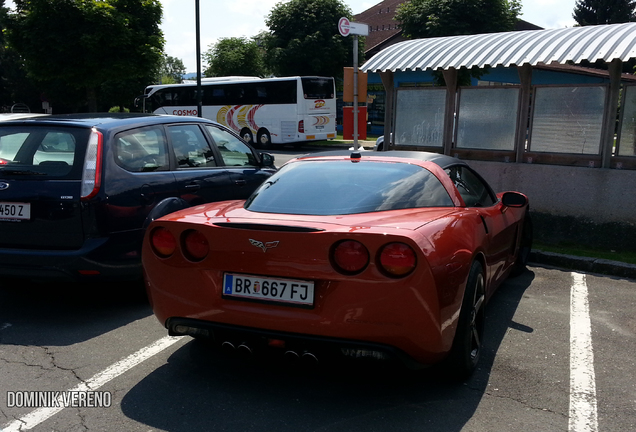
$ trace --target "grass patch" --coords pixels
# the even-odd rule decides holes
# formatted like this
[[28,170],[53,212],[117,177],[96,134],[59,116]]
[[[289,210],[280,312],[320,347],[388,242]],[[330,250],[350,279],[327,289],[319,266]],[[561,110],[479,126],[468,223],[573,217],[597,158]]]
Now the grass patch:
[[632,252],[604,250],[595,249],[580,247],[573,245],[550,245],[542,243],[534,242],[533,249],[545,252],[549,252],[584,257],[588,257],[622,262],[636,265],[636,252]]

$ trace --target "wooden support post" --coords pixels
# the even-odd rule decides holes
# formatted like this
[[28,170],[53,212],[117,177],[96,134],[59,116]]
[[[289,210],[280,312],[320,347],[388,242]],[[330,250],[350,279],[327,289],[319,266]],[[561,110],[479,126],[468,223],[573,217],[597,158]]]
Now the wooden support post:
[[526,140],[529,133],[528,126],[531,93],[532,75],[532,66],[526,63],[526,64],[517,67],[521,85],[521,90],[518,115],[515,138],[515,142],[516,158],[515,162],[519,163],[523,162],[523,158],[526,144]]
[[453,142],[454,130],[454,118],[456,110],[457,78],[457,69],[451,68],[447,70],[443,70],[443,74],[446,85],[447,94],[446,97],[446,104],[444,120],[443,145],[443,154],[447,155],[451,155]]
[[394,100],[395,97],[394,76],[393,72],[389,71],[379,73],[383,85],[385,89],[385,104],[384,127],[384,142],[382,150],[389,150],[394,143],[390,134],[393,132],[395,115],[394,111],[395,107]]
[[618,108],[621,81],[622,65],[621,59],[614,59],[609,65],[610,85],[604,108],[604,118],[601,139],[601,164],[602,168],[610,168],[612,154],[614,143],[614,139],[616,119]]

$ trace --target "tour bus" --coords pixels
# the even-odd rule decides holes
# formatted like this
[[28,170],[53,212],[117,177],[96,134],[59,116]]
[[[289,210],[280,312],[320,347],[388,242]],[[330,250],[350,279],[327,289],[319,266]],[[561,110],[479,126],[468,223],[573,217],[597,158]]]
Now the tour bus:
[[[201,82],[202,92],[202,116],[216,121],[236,131],[244,140],[261,148],[268,148],[272,144],[282,144],[331,139],[336,138],[336,99],[334,78],[328,77],[308,76],[304,77],[259,78],[249,77],[202,78]],[[155,113],[189,116],[197,116],[197,87],[195,83],[148,86],[145,91],[145,106]]]

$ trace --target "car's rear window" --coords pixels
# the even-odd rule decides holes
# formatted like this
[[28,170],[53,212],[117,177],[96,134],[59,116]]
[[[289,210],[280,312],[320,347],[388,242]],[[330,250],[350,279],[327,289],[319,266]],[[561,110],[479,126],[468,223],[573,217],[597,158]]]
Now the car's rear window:
[[81,178],[82,159],[84,155],[86,144],[90,131],[87,129],[38,126],[11,126],[0,128],[0,174],[3,178],[18,176],[22,178],[30,176],[53,179],[77,179]]
[[429,171],[419,166],[405,163],[394,163],[369,161],[353,162],[346,160],[339,161],[302,161],[289,164],[284,167],[261,186],[248,200],[245,207],[252,212],[315,215],[339,215],[424,207],[448,207],[453,206],[452,200],[439,180]]

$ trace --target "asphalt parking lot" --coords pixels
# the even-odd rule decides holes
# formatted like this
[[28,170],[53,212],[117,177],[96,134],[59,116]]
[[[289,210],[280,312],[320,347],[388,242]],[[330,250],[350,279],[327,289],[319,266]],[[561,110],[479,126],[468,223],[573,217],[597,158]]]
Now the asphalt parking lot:
[[[79,285],[73,286],[0,282],[0,427],[4,432],[18,430],[51,431],[191,431],[195,430],[272,431],[306,430],[311,431],[424,431],[511,431],[519,429],[543,431],[631,431],[636,429],[636,366],[636,319],[633,314],[636,303],[636,281],[538,266],[533,266],[520,277],[507,281],[489,303],[484,354],[478,371],[467,383],[457,385],[440,382],[431,371],[412,373],[393,366],[348,364],[293,368],[285,364],[257,358],[242,359],[227,355],[191,339],[166,337],[138,286]],[[44,407],[24,406],[30,392],[66,397],[68,403]]]

